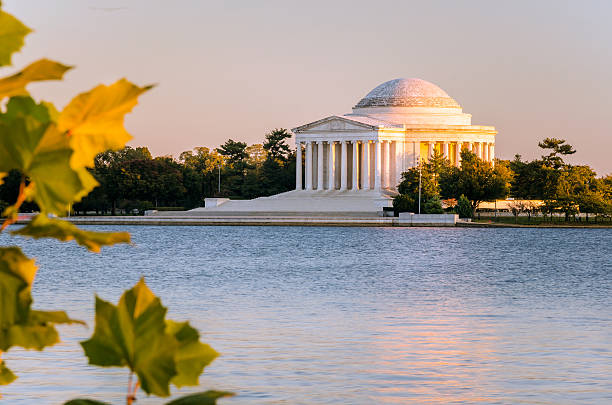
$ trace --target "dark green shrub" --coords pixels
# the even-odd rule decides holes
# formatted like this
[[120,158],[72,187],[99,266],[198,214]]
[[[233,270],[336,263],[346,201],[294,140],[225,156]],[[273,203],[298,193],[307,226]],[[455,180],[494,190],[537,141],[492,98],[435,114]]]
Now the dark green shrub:
[[456,207],[456,211],[460,218],[471,218],[473,214],[473,212],[472,207],[470,202],[465,195],[462,194],[459,199]]

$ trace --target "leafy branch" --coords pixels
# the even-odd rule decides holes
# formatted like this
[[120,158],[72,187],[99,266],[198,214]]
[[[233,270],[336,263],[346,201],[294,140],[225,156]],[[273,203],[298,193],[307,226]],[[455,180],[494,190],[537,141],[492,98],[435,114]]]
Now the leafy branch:
[[[73,67],[42,58],[20,71],[0,80],[0,185],[9,171],[18,171],[22,175],[17,200],[4,210],[5,219],[0,227],[0,233],[17,221],[19,210],[25,201],[37,203],[40,213],[24,226],[12,231],[10,235],[37,238],[53,238],[63,242],[72,240],[96,253],[104,246],[130,242],[130,234],[85,231],[66,221],[53,217],[66,215],[71,204],[79,201],[99,184],[87,169],[94,167],[94,156],[106,151],[122,149],[131,138],[124,126],[124,118],[138,102],[138,97],[154,86],[139,87],[122,78],[112,85],[99,85],[77,96],[60,112],[51,103],[35,101],[27,92],[27,85],[34,81],[59,80]],[[96,323],[93,337],[81,343],[90,364],[106,367],[128,367],[130,371],[126,403],[132,405],[140,388],[146,393],[164,397],[170,395],[170,386],[198,385],[198,376],[219,354],[201,341],[199,332],[186,322],[176,322],[165,318],[167,310],[142,280],[123,294],[117,306],[96,297]],[[70,318],[65,312],[33,310],[31,290],[38,267],[17,247],[0,247],[0,385],[11,383],[16,377],[1,358],[2,353],[16,346],[28,349],[41,350],[58,342],[59,336],[55,324],[84,323]],[[0,67],[10,64],[12,54],[20,49],[30,29],[12,16],[0,10]],[[174,405],[214,404],[218,398],[233,395],[223,391],[208,391],[169,402]],[[104,404],[96,400],[74,399],[67,404]]]

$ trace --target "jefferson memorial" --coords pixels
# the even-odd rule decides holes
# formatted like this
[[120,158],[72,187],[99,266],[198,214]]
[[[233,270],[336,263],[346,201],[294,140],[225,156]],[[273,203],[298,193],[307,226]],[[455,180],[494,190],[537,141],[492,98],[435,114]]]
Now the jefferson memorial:
[[263,197],[247,201],[232,201],[221,199],[206,202],[206,211],[309,212],[337,212],[370,213],[382,211],[382,207],[391,206],[392,195],[397,194],[396,187],[401,180],[401,173],[440,152],[454,165],[460,165],[460,152],[464,147],[475,153],[484,160],[493,162],[496,130],[491,126],[472,125],[471,115],[463,112],[461,106],[442,89],[426,80],[411,78],[390,80],[376,87],[359,100],[349,114],[329,116],[292,129],[295,136],[297,161],[296,170],[296,190],[268,197]]

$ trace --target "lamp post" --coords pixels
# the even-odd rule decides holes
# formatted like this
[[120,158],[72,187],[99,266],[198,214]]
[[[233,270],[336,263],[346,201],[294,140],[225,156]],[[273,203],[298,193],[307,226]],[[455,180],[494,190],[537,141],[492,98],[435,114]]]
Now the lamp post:
[[421,158],[420,155],[417,159],[419,170],[419,180],[418,199],[418,214],[421,214],[421,191],[422,179],[421,162]]
[[218,195],[220,195],[221,178],[220,176],[221,162],[219,162],[218,167]]

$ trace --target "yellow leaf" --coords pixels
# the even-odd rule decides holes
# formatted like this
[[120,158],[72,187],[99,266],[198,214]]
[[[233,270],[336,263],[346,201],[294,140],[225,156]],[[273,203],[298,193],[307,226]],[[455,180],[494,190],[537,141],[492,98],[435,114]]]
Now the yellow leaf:
[[49,110],[44,104],[36,104],[30,97],[14,97],[9,100],[5,113],[0,113],[0,172],[7,172],[15,168],[26,175],[31,181],[26,190],[27,199],[36,201],[43,212],[61,215],[65,213],[70,203],[79,200],[98,184],[90,173],[83,167],[76,169],[71,168],[69,162],[73,153],[67,134],[59,131],[56,124],[52,122]]
[[25,87],[31,82],[37,81],[56,80],[61,80],[64,73],[72,67],[46,59],[42,59],[31,64],[21,71],[11,76],[0,79],[0,98],[9,97],[17,95],[24,95],[28,94]]
[[34,156],[29,166],[25,171],[28,175],[33,186],[33,200],[37,202],[42,211],[61,215],[65,213],[72,202],[79,201],[99,184],[94,177],[83,167],[76,169],[70,168],[69,161],[73,153],[69,143],[69,139],[64,133],[60,132],[54,124],[50,124],[34,152]]
[[79,245],[84,246],[91,251],[96,252],[100,251],[101,246],[107,246],[119,243],[130,243],[130,235],[126,232],[110,233],[85,231],[78,228],[73,224],[69,222],[61,220],[49,218],[43,215],[37,215],[25,226],[18,230],[11,232],[14,235],[18,235],[32,237],[36,239],[41,238],[54,238],[63,241],[75,240]]
[[0,184],[1,186],[4,182],[4,178],[9,174],[6,172],[0,172]]
[[60,114],[58,124],[61,131],[68,131],[70,135],[70,143],[75,152],[70,161],[72,168],[87,167],[92,167],[95,155],[108,150],[117,150],[123,148],[131,137],[124,127],[124,116],[137,104],[138,96],[150,89],[153,86],[138,87],[123,78],[110,86],[100,85],[88,92],[80,94],[71,101]]
[[11,15],[0,10],[0,66],[9,65],[11,64],[11,57],[14,52],[20,50],[24,43],[24,37],[32,31]]

